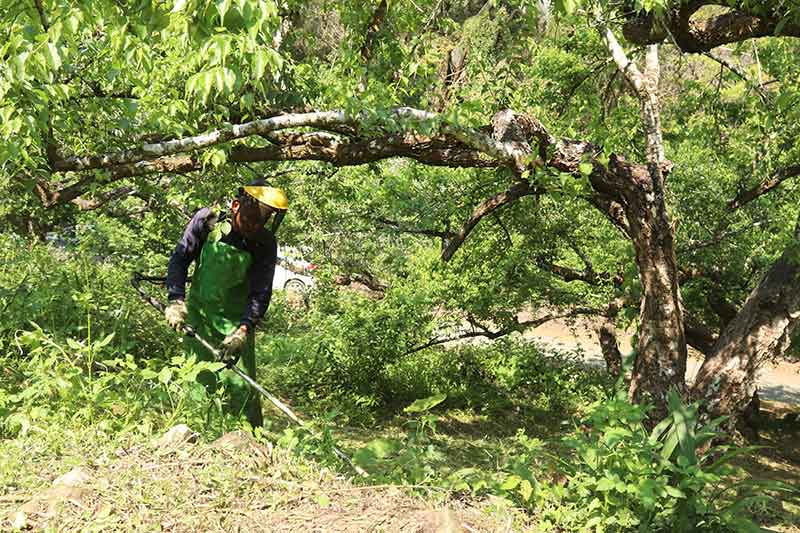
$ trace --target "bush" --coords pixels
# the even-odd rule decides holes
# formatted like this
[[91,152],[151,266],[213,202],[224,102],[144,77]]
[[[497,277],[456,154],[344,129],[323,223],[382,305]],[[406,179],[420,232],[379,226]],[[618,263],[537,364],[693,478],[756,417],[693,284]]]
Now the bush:
[[764,497],[762,485],[742,481],[744,474],[730,464],[737,455],[751,452],[753,448],[709,444],[720,435],[718,428],[722,418],[704,425],[699,424],[696,405],[687,406],[681,403],[677,394],[670,394],[670,414],[649,433],[643,424],[647,411],[646,407],[630,404],[623,392],[606,401],[596,403],[582,427],[564,442],[575,451],[567,460],[555,458],[568,481],[566,486],[544,482],[521,501],[539,514],[542,527],[546,529],[607,532],[640,531],[761,531],[756,525],[741,514],[742,508]]

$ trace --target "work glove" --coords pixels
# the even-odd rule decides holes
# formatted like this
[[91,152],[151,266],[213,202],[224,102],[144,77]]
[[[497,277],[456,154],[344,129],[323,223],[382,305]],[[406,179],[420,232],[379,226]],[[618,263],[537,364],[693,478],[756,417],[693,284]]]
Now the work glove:
[[164,313],[166,320],[170,326],[177,331],[180,332],[185,324],[186,319],[188,314],[186,305],[184,301],[179,299],[175,299],[165,309]]
[[223,340],[221,348],[222,354],[222,362],[226,364],[226,366],[231,367],[237,363],[241,352],[246,344],[247,336],[247,330],[243,327],[239,327],[232,333]]

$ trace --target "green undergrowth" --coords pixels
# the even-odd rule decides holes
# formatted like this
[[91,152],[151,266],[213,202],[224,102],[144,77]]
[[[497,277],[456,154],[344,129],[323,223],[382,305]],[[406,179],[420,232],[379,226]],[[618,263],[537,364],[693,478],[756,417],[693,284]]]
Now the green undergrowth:
[[[217,363],[198,363],[183,356],[180,341],[129,287],[129,273],[106,261],[86,260],[49,247],[0,247],[0,304],[5,310],[0,331],[0,511],[9,528],[21,502],[47,489],[53,480],[75,466],[87,466],[107,481],[93,487],[94,504],[60,516],[69,529],[153,529],[198,530],[203,512],[212,517],[210,530],[251,529],[253,520],[290,519],[300,505],[311,521],[337,509],[353,520],[371,510],[386,510],[387,496],[374,487],[404,487],[396,496],[421,507],[468,502],[463,514],[489,531],[499,528],[496,516],[510,516],[515,529],[537,531],[757,531],[755,524],[795,527],[797,494],[789,477],[778,479],[739,469],[736,465],[768,453],[762,448],[715,445],[716,424],[699,421],[696,407],[673,398],[669,416],[653,430],[645,424],[648,407],[632,405],[602,373],[583,367],[577,354],[559,353],[516,338],[481,344],[459,343],[416,351],[408,349],[433,334],[437,325],[418,318],[430,311],[430,301],[404,290],[377,302],[349,294],[338,300],[324,287],[317,303],[313,294],[308,309],[293,308],[277,293],[258,340],[259,381],[282,398],[309,423],[297,428],[265,402],[266,426],[253,432],[243,420],[224,411],[224,390],[211,397],[194,379],[201,370],[221,370]],[[225,453],[203,451],[216,439],[239,428],[275,452],[271,466],[225,461]],[[153,441],[181,422],[199,435],[188,456],[159,449]],[[342,448],[369,477],[361,478],[334,453],[334,447]],[[345,494],[359,494],[339,509],[334,502]],[[239,522],[222,512],[226,505],[235,507]],[[250,487],[258,487],[258,497],[248,497]],[[355,521],[354,530],[370,525]]]

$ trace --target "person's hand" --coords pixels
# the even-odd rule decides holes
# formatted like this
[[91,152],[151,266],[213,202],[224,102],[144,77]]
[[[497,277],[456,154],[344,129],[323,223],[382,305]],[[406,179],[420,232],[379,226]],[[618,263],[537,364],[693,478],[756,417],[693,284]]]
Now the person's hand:
[[235,365],[238,362],[239,356],[246,343],[247,337],[247,327],[242,325],[224,339],[221,346],[222,354],[222,362],[230,367]]
[[188,314],[186,304],[182,299],[172,300],[165,310],[164,314],[167,322],[175,330],[180,332],[185,323]]

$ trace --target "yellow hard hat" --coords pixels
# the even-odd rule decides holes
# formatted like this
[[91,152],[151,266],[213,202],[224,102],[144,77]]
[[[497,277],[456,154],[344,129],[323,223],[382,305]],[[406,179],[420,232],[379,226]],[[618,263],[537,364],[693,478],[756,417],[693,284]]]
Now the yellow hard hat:
[[271,207],[280,211],[286,211],[288,208],[288,199],[285,193],[282,189],[273,187],[252,185],[243,187],[244,191],[249,195],[256,199],[260,203]]

